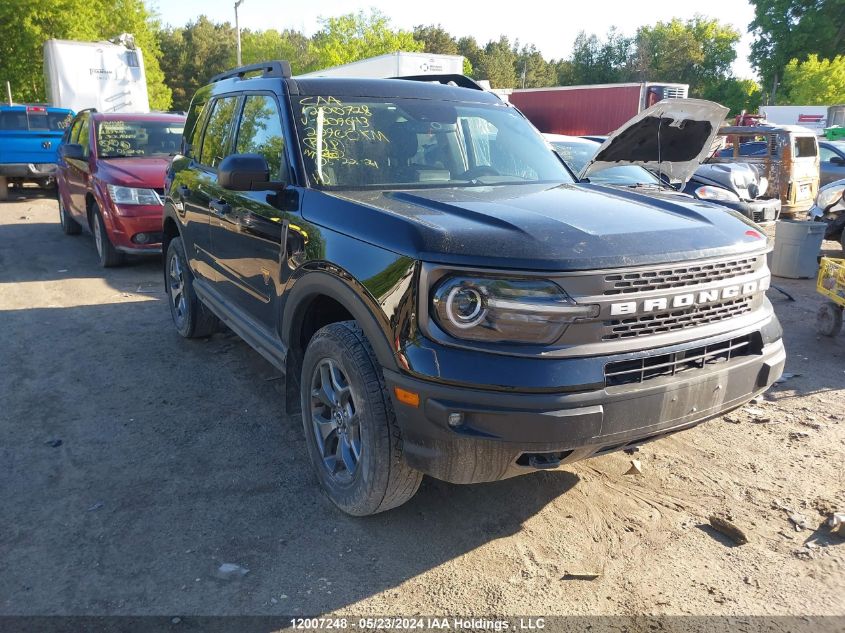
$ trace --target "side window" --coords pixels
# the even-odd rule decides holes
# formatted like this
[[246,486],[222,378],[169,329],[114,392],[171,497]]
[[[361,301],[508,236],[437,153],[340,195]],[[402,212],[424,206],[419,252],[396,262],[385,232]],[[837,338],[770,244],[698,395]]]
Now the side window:
[[86,158],[90,153],[89,140],[89,129],[90,117],[86,115],[82,119],[79,128],[78,136],[76,142],[83,146],[83,154]]
[[79,130],[81,125],[81,118],[75,118],[72,122],[66,136],[66,143],[77,143],[78,141]]
[[819,151],[822,162],[829,162],[833,157],[838,156],[832,149],[822,146],[820,146]]
[[192,102],[190,111],[187,117],[184,132],[188,147],[185,148],[185,154],[190,157],[197,157],[199,153],[202,131],[207,117],[204,115],[208,112],[205,107],[206,102]]
[[272,97],[264,95],[248,95],[245,100],[238,131],[236,146],[236,153],[253,153],[263,155],[267,161],[270,171],[271,180],[287,180],[286,168],[284,158],[284,139],[279,111],[275,101]]
[[229,153],[232,124],[238,100],[238,96],[231,96],[217,99],[213,104],[204,133],[200,155],[200,163],[209,167],[216,168],[219,164]]

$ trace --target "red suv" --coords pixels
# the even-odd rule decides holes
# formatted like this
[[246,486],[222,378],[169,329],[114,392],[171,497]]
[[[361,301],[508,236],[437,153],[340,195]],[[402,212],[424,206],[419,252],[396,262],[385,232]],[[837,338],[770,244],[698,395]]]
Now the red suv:
[[83,225],[88,226],[94,237],[101,266],[108,267],[121,264],[126,254],[156,254],[161,252],[163,193],[164,178],[171,157],[179,151],[185,116],[169,114],[155,114],[99,113],[93,110],[79,112],[65,133],[59,151],[59,160],[56,174],[60,219],[63,231],[69,235],[79,234]]

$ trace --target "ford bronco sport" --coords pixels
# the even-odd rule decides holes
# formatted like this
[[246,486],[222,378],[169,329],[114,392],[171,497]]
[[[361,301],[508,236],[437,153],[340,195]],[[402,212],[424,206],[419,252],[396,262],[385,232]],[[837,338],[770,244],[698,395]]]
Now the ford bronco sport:
[[[519,111],[462,76],[387,79],[295,78],[286,62],[265,62],[218,75],[192,98],[182,147],[168,172],[163,226],[166,288],[175,327],[184,338],[207,336],[223,321],[286,375],[288,412],[300,411],[310,458],[327,497],[349,514],[366,515],[396,507],[413,496],[424,473],[458,484],[489,481],[563,464],[631,446],[694,425],[739,406],[768,388],[782,373],[785,356],[779,324],[765,295],[770,277],[766,262],[767,241],[750,220],[694,199],[650,197],[639,191],[578,182]],[[717,131],[710,122],[655,116],[640,133],[640,154],[656,153],[653,160],[689,160],[699,150],[683,146],[683,134],[697,133],[702,147]]]

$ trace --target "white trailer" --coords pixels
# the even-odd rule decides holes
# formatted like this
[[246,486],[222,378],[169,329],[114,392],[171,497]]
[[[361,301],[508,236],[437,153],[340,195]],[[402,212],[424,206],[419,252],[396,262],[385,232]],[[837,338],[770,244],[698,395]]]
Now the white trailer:
[[67,108],[77,111],[93,107],[102,112],[150,112],[142,51],[134,47],[106,42],[86,42],[50,39],[44,45],[44,68],[48,99],[53,106]]
[[761,106],[760,110],[769,124],[784,125],[797,125],[812,129],[818,135],[823,135],[827,122],[828,106]]
[[366,78],[382,78],[436,74],[463,74],[463,67],[464,57],[459,55],[448,55],[421,53],[395,52],[374,57],[301,75],[303,77],[343,77]]

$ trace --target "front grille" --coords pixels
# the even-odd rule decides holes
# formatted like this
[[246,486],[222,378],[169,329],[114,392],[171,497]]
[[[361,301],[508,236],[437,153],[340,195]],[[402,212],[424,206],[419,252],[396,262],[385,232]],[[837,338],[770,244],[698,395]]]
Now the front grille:
[[605,382],[608,387],[631,384],[636,384],[660,377],[676,375],[724,363],[736,358],[760,353],[759,335],[746,335],[732,339],[678,352],[645,357],[637,359],[610,363],[605,366]]
[[734,299],[713,305],[697,306],[674,311],[636,316],[623,319],[610,320],[605,322],[603,341],[637,337],[663,333],[701,326],[728,319],[744,314],[752,310],[752,297],[748,296]]
[[604,291],[604,295],[615,295],[694,286],[740,276],[753,272],[757,266],[758,257],[750,257],[741,259],[658,269],[607,274],[605,278],[606,287]]

